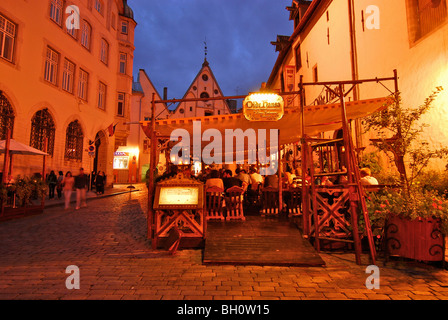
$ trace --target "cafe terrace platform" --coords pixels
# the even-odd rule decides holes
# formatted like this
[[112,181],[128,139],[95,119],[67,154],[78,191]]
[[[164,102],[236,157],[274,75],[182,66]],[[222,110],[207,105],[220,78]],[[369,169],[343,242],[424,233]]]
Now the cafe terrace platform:
[[259,265],[268,266],[299,266],[303,267],[324,266],[325,263],[308,240],[303,238],[301,231],[297,227],[297,226],[286,219],[276,218],[267,218],[259,216],[247,216],[245,221],[209,221],[207,225],[207,237],[205,243],[203,258],[203,264]]

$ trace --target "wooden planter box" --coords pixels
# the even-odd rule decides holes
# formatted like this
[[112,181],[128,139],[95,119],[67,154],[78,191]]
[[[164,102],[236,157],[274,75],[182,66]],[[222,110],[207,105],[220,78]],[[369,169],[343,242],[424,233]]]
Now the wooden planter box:
[[445,237],[441,230],[441,224],[439,219],[421,218],[412,220],[395,215],[390,215],[386,223],[385,232],[385,250],[387,256],[397,256],[422,261],[432,262],[439,261],[444,261],[445,255]]
[[6,207],[5,206],[3,215],[0,215],[0,221],[12,220],[13,219],[29,216],[43,213],[44,207],[43,205],[33,205],[35,206],[30,206],[14,208],[10,207]]

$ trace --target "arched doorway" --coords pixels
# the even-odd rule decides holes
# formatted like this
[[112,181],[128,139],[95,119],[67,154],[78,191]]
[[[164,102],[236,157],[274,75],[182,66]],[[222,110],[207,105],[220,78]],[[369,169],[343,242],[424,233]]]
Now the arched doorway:
[[95,139],[95,154],[93,166],[93,170],[96,174],[99,171],[103,171],[106,175],[107,173],[107,140],[105,135],[103,131],[100,131],[96,134]]

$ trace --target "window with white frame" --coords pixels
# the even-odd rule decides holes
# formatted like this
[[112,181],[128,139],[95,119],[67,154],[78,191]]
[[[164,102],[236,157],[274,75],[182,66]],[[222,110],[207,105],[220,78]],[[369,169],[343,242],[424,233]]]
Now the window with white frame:
[[99,83],[98,102],[98,108],[102,110],[105,110],[106,105],[106,101],[107,87],[104,83],[100,82]]
[[71,62],[65,58],[64,63],[63,71],[62,84],[62,89],[68,92],[73,93],[74,76],[75,70],[75,65]]
[[0,15],[0,57],[7,60],[11,62],[13,61],[13,54],[15,43],[16,25],[11,21],[4,17],[5,16]]
[[117,102],[118,100],[117,107],[117,115],[120,116],[124,116],[125,104],[125,94],[120,92],[119,94],[118,92],[118,97]]
[[78,97],[81,99],[86,101],[87,100],[87,96],[88,84],[89,74],[85,71],[82,69],[81,68],[79,73],[78,92]]
[[103,63],[107,64],[108,62],[108,57],[109,45],[105,39],[101,39],[100,59]]
[[59,54],[55,51],[48,47],[47,46],[46,58],[45,63],[44,78],[47,81],[55,85],[56,85],[57,80],[58,64],[59,58]]
[[126,74],[127,57],[126,53],[120,53],[119,58],[119,72],[122,74]]
[[50,18],[59,25],[61,25],[62,19],[62,13],[63,5],[62,0],[51,0],[50,3]]
[[81,33],[81,45],[88,49],[90,49],[91,37],[91,27],[89,23],[85,21],[82,22]]

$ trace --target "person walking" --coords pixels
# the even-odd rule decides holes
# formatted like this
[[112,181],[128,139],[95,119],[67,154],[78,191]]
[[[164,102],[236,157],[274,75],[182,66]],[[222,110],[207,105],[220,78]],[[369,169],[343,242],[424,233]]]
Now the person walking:
[[66,210],[69,209],[69,205],[71,198],[71,196],[73,189],[75,181],[75,180],[70,171],[68,171],[65,176],[61,184],[64,193],[65,207]]
[[86,201],[86,191],[88,184],[88,176],[84,174],[84,169],[80,167],[80,172],[78,176],[75,177],[75,181],[74,186],[76,190],[76,210],[78,210],[82,205],[82,207],[86,207],[87,206]]
[[57,184],[57,176],[56,176],[54,171],[51,171],[47,178],[47,181],[46,181],[49,187],[49,199],[53,199],[54,198],[54,194],[55,188]]
[[95,182],[96,184],[96,189],[97,195],[104,194],[104,183],[105,177],[104,172],[100,171],[99,171],[96,176]]
[[62,195],[62,189],[63,191],[62,182],[64,179],[63,172],[61,171],[59,171],[59,174],[57,180],[57,184],[56,188],[58,197],[58,199],[61,199]]

